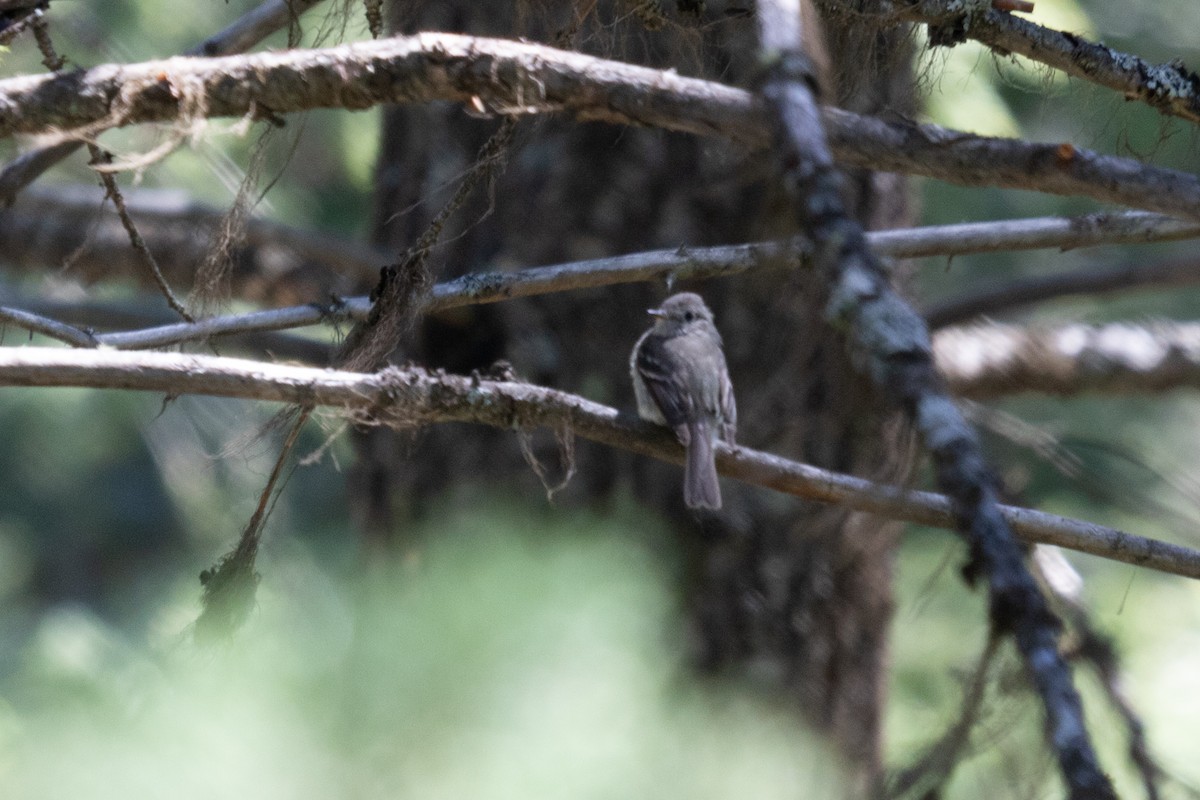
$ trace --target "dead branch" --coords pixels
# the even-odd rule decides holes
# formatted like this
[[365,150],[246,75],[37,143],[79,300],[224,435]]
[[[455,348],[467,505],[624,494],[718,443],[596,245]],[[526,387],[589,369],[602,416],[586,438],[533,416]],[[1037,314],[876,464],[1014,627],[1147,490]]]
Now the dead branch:
[[[143,275],[121,226],[101,209],[102,194],[86,188],[69,186],[24,192],[12,210],[0,216],[0,249],[8,266],[40,271],[70,259],[72,273],[89,282],[117,275]],[[1200,225],[1147,212],[1102,212],[1074,217],[1045,217],[868,232],[868,242],[879,255],[900,258],[940,256],[1053,247],[1063,249],[1105,244],[1169,241],[1200,236]],[[390,260],[387,253],[348,239],[316,233],[264,219],[248,219],[231,277],[234,296],[268,305],[287,304],[303,297],[324,298],[377,277],[380,266]],[[652,251],[510,273],[478,273],[462,280],[475,288],[478,302],[672,276],[677,279],[723,276],[763,266],[791,266],[809,251],[807,241],[794,241]],[[179,192],[143,189],[125,193],[127,208],[169,280],[188,281],[206,255],[212,235],[224,218],[225,211],[198,204]],[[933,326],[947,323],[940,317],[927,316]],[[971,298],[963,298],[964,308],[970,310]],[[943,313],[939,304],[929,315]]]
[[[368,412],[381,423],[404,428],[448,422],[468,422],[506,429],[542,427],[565,429],[598,443],[682,465],[684,452],[669,432],[624,413],[566,392],[513,381],[497,381],[429,372],[418,367],[389,368],[377,373],[357,373],[196,354],[26,347],[0,347],[0,386],[45,386],[152,391],[173,394],[188,393],[328,407],[351,416]],[[956,525],[950,499],[940,495],[891,487],[821,469],[748,448],[718,445],[718,465],[722,475],[783,493],[931,526],[951,529]],[[1200,579],[1200,552],[1081,521],[1029,509],[1004,506],[1000,510],[1026,541],[1048,543],[1135,565]]]
[[844,331],[853,358],[886,398],[904,411],[933,459],[937,483],[952,500],[960,531],[971,546],[970,574],[982,576],[988,583],[992,624],[998,632],[1012,634],[1046,713],[1048,738],[1072,798],[1117,798],[1110,781],[1101,768],[1084,721],[1081,701],[1058,645],[1061,626],[1025,564],[1022,550],[999,509],[996,483],[975,434],[947,394],[934,366],[928,329],[921,317],[892,290],[885,267],[868,247],[860,225],[848,215],[841,198],[841,180],[829,150],[812,90],[811,65],[803,49],[799,0],[761,0],[757,5],[763,74],[761,93],[771,121],[779,175],[793,202],[798,225],[814,242],[816,270],[828,286],[827,323]]
[[[482,107],[498,115],[569,113],[581,120],[652,126],[704,136],[718,135],[755,148],[767,143],[767,123],[750,93],[729,86],[534,44],[447,34],[424,34],[335,47],[204,59],[180,58],[124,66],[107,65],[68,74],[21,77],[0,81],[0,136],[53,131],[79,136],[115,126],[170,121],[197,115],[208,117],[273,115],[322,107],[358,110],[380,104],[450,100]],[[836,156],[847,165],[924,175],[964,185],[991,185],[1076,195],[1200,220],[1200,179],[1182,172],[1145,165],[1135,160],[1102,155],[1065,143],[1040,144],[967,134],[930,125],[888,121],[828,108],[819,115]]]
[[1030,276],[980,288],[940,302],[926,311],[926,318],[931,328],[936,329],[984,315],[1006,312],[1049,300],[1081,295],[1100,296],[1111,293],[1135,290],[1157,290],[1174,287],[1193,286],[1200,282],[1200,263],[1194,258],[1182,258],[1163,262],[1145,263],[1131,260],[1117,265],[1101,266],[1092,265],[1074,270],[1055,274]]
[[1137,99],[1162,113],[1196,122],[1200,121],[1200,77],[1180,62],[1152,64],[1135,55],[1121,52],[1098,42],[1091,42],[1076,34],[1049,28],[980,3],[971,4],[949,0],[924,0],[918,3],[892,2],[883,14],[890,20],[923,23],[929,25],[931,42],[937,45],[952,46],[968,39],[974,39],[1003,55],[1016,53],[1070,75],[1121,93],[1126,99]]
[[955,395],[979,399],[1025,391],[1068,396],[1093,391],[1134,393],[1157,392],[1173,388],[1200,386],[1200,324],[1163,322],[1141,324],[1119,323],[1096,325],[1074,323],[1055,327],[1043,326],[1030,328],[1011,325],[986,324],[942,330],[934,340],[934,348],[939,366]]

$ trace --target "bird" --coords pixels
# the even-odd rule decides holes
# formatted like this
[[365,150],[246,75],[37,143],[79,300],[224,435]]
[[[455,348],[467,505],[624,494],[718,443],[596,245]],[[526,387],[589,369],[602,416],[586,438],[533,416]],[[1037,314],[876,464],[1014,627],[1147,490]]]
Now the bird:
[[656,321],[637,341],[630,356],[630,369],[639,415],[644,420],[671,428],[686,451],[683,494],[687,508],[720,510],[722,504],[713,445],[718,436],[732,447],[736,434],[736,404],[723,350],[722,339],[714,323],[712,313],[701,297],[695,293],[686,292],[673,295],[648,312]]

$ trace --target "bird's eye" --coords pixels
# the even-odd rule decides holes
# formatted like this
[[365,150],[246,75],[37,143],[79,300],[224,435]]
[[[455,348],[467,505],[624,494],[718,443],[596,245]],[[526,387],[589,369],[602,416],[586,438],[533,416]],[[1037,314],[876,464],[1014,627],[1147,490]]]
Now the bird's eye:
[[695,316],[693,312],[687,311],[684,315],[684,319],[686,322],[690,322],[694,320]]

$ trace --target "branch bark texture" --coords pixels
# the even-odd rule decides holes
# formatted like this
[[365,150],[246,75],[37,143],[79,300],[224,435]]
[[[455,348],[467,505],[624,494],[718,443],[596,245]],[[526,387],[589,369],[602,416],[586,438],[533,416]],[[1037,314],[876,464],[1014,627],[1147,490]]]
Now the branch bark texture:
[[757,6],[762,52],[766,68],[761,91],[771,121],[782,181],[794,203],[800,226],[814,242],[817,269],[828,285],[827,319],[845,331],[851,351],[885,396],[905,410],[934,461],[937,483],[952,500],[960,528],[971,547],[974,571],[988,582],[992,617],[998,630],[1012,634],[1045,709],[1048,735],[1072,798],[1116,798],[1115,792],[1099,764],[1084,721],[1081,701],[1057,645],[1061,626],[1024,563],[1023,553],[999,507],[996,484],[974,433],[951,400],[935,370],[928,330],[922,318],[892,290],[885,269],[866,243],[861,227],[848,215],[841,200],[840,183],[824,134],[811,88],[810,65],[802,49],[798,0],[760,0]]
[[[347,414],[369,413],[372,419],[398,427],[416,427],[447,422],[469,422],[508,430],[543,426],[557,431],[567,427],[576,435],[613,447],[682,465],[685,453],[669,432],[614,409],[569,393],[520,382],[487,380],[432,372],[417,367],[389,368],[377,373],[357,373],[206,355],[28,347],[0,347],[0,386],[47,386],[185,393],[328,407]],[[832,472],[740,446],[729,447],[718,442],[718,466],[722,475],[806,499],[837,504],[887,517],[953,530],[957,521],[950,500],[941,495],[880,485],[857,477]],[[1028,509],[1004,506],[1001,510],[1025,541],[1053,544],[1106,558],[1187,577],[1200,578],[1200,552],[1090,523]]]
[[[383,103],[421,103],[444,99],[479,106],[498,115],[566,112],[581,120],[650,126],[705,136],[721,136],[750,147],[765,146],[770,133],[765,117],[749,93],[730,86],[534,44],[447,34],[422,34],[329,48],[202,59],[183,57],[126,66],[107,65],[65,74],[21,77],[0,81],[0,137],[54,131],[81,136],[114,126],[213,117],[260,117],[319,108],[365,109]],[[1041,144],[967,134],[930,125],[888,121],[827,108],[813,118],[825,125],[833,152],[845,165],[917,174],[969,186],[991,185],[1081,196],[1200,220],[1200,180],[1189,174],[1095,153],[1066,143]]]
[[1127,98],[1139,100],[1165,114],[1200,123],[1200,76],[1178,61],[1154,65],[1135,55],[1118,51],[1099,42],[1092,42],[1074,33],[1053,29],[982,3],[964,13],[964,3],[947,0],[925,1],[917,3],[893,3],[892,19],[926,23],[930,26],[931,40],[938,44],[950,45],[968,38],[976,40],[1001,54],[1016,53],[1070,75],[1119,92]]
[[1104,325],[1071,324],[1054,327],[1032,327],[989,324],[942,330],[933,342],[938,363],[956,396],[982,399],[1026,391],[1068,396],[1090,391],[1114,393],[1145,393],[1185,387],[1200,387],[1200,324],[1163,322],[1146,324],[1117,323]]

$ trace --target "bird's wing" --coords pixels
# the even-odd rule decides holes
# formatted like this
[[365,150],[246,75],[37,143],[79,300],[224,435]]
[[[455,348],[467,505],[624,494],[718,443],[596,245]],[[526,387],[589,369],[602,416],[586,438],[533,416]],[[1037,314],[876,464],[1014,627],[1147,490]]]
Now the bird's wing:
[[679,370],[672,369],[673,355],[665,345],[663,340],[655,337],[645,339],[636,356],[636,367],[654,401],[661,411],[668,425],[676,431],[686,446],[687,423],[696,416],[691,393],[680,379]]

